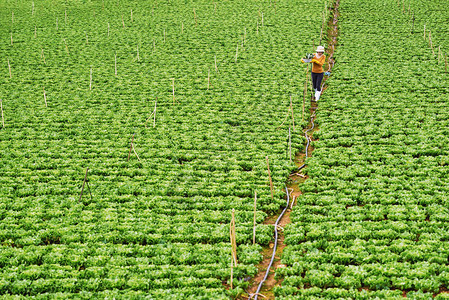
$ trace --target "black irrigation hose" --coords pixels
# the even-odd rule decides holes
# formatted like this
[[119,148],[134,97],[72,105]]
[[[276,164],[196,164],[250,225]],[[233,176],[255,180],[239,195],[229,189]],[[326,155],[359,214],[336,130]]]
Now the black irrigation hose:
[[[258,296],[259,293],[262,286],[268,275],[275,257],[275,252],[276,254],[278,235],[278,229],[277,227],[280,220],[284,214],[285,212],[289,207],[289,200],[290,202],[288,189],[286,186],[287,200],[287,205],[277,219],[274,226],[275,230],[275,238],[274,243],[273,252],[270,263],[269,264],[264,277],[260,283],[254,295],[255,295],[255,300],[257,300]],[[250,300],[252,297],[251,295]]]

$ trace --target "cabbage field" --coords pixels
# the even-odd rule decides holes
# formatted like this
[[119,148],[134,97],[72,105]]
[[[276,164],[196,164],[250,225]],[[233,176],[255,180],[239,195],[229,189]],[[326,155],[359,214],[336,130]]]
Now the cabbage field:
[[[313,135],[315,139],[313,157],[307,159],[308,167],[303,171],[310,176],[301,187],[303,193],[291,215],[292,223],[286,230],[286,247],[282,259],[286,267],[277,270],[277,276],[284,279],[281,286],[275,289],[280,299],[392,299],[405,297],[415,299],[448,299],[449,270],[449,74],[445,72],[445,64],[441,56],[438,64],[438,50],[448,52],[447,27],[449,16],[446,3],[436,1],[340,0],[338,46],[335,53],[336,61],[325,100],[320,103],[317,118],[320,130]],[[424,25],[426,25],[426,39],[424,39]],[[432,46],[428,40],[431,31]]]
[[[136,298],[144,295],[156,299],[225,299],[242,292],[248,283],[245,279],[257,273],[256,264],[262,259],[261,248],[272,240],[273,226],[263,224],[264,219],[285,204],[283,191],[288,174],[294,167],[289,158],[289,144],[293,145],[293,153],[303,147],[301,128],[305,127],[302,111],[304,73],[298,62],[304,52],[311,51],[321,27],[323,3],[317,11],[310,8],[313,1],[123,1],[39,1],[0,0],[0,94],[3,126],[0,132],[0,294],[49,298]],[[238,265],[233,270],[233,287],[230,291],[231,248],[229,230],[232,208],[235,212]],[[256,242],[253,246],[253,208],[257,192]],[[295,132],[289,110],[291,97],[294,106]],[[274,189],[272,198],[269,184],[267,156]],[[288,139],[289,126],[294,134]]]
[[[321,42],[328,48],[326,23],[337,0],[234,0],[230,1],[128,0],[63,1],[59,0],[0,0],[0,97],[2,123],[0,133],[0,299],[80,299],[246,299],[265,251],[273,241],[274,228],[268,222],[286,203],[285,187],[289,174],[297,171],[294,155],[305,151],[303,130],[309,126],[311,103],[304,100],[304,81],[309,77],[299,60]],[[449,10],[445,1],[391,0],[340,0],[335,65],[317,109],[312,156],[306,159],[307,167],[300,171],[307,176],[284,231],[286,245],[276,272],[275,297],[281,299],[386,299],[407,297],[415,299],[449,298],[449,80],[447,68]],[[234,211],[237,266],[231,264],[233,251],[231,219]],[[253,219],[257,234],[253,244]]]

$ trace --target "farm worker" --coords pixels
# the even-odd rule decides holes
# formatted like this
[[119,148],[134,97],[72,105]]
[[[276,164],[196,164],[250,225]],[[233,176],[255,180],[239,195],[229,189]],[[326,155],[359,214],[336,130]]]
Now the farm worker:
[[312,72],[311,74],[312,78],[313,88],[315,92],[315,101],[318,101],[320,97],[321,93],[321,83],[323,78],[324,72],[323,66],[325,62],[326,57],[324,54],[324,50],[325,50],[323,46],[318,46],[314,55],[311,61],[312,65]]

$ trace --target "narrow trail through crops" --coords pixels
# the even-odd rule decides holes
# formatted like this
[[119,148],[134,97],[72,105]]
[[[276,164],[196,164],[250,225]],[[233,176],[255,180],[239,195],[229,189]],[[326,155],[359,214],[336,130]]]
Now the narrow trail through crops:
[[[263,258],[262,262],[257,265],[259,272],[251,281],[250,286],[247,290],[247,294],[240,297],[239,299],[255,299],[259,296],[264,299],[274,299],[274,287],[281,285],[282,279],[275,279],[275,269],[285,267],[281,263],[281,259],[283,251],[286,246],[284,242],[285,237],[282,229],[291,222],[290,217],[291,209],[287,209],[278,224],[278,235],[277,246],[272,267],[258,295],[255,294],[260,283],[264,278],[271,261],[273,253],[274,242],[270,242],[268,246],[263,248],[262,252]],[[328,59],[328,67],[327,71],[331,71],[335,63],[334,54],[335,48],[337,44],[338,30],[338,18],[339,14],[338,9],[340,0],[336,0],[333,7],[329,8],[331,12],[328,22],[327,43],[326,52]],[[300,170],[289,175],[287,186],[290,192],[290,200],[292,203],[292,208],[296,203],[296,198],[300,196],[301,192],[298,185],[305,181],[308,177],[302,174],[301,175]],[[310,121],[304,132],[309,141],[313,141],[313,132],[317,131],[318,127],[314,123],[316,118],[317,102],[312,101],[310,109]],[[304,152],[296,153],[294,162],[301,170],[305,163],[306,156],[310,157],[314,149],[310,142]],[[274,225],[282,210],[281,208],[277,214],[269,217],[264,222],[263,224]],[[324,76],[322,87],[322,94],[327,88],[325,82],[329,76]]]

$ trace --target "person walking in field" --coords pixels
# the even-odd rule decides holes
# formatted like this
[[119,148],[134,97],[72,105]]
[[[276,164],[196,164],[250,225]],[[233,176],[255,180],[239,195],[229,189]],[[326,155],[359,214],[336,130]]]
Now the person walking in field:
[[[325,50],[323,46],[318,46],[314,55],[311,61],[312,65],[312,74],[311,72],[313,87],[315,94],[314,100],[317,101],[319,100],[321,93],[321,83],[324,75],[324,71],[323,66],[325,62],[326,57],[324,54],[324,50]],[[303,60],[300,61],[304,62]]]

